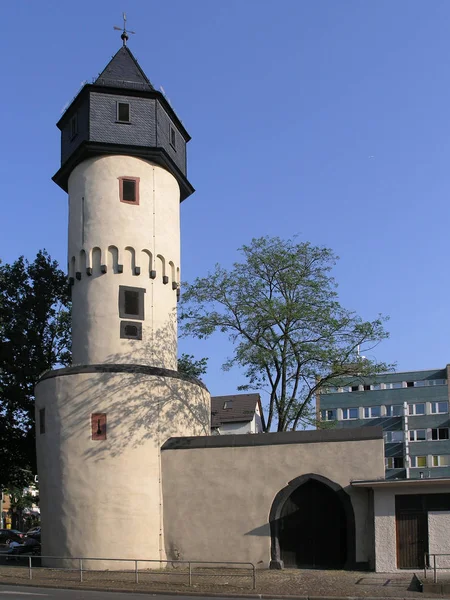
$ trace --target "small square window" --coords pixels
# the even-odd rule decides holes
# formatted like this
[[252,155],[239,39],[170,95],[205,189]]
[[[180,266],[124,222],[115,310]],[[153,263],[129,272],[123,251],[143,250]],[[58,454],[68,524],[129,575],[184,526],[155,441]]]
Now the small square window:
[[408,405],[408,409],[409,415],[425,415],[425,404],[423,403],[419,403],[415,404],[412,404]]
[[404,435],[402,431],[386,431],[384,435],[386,443],[402,443],[404,439]]
[[43,408],[39,410],[39,428],[40,434],[44,434],[45,432],[45,408]]
[[385,464],[386,468],[390,469],[394,468],[398,469],[399,468],[403,468],[404,466],[404,461],[403,457],[386,457],[385,460]]
[[78,123],[77,114],[76,114],[71,118],[70,123],[70,136],[71,140],[77,135],[78,131]]
[[91,416],[91,420],[92,440],[106,440],[107,436],[106,433],[106,413],[93,413]]
[[117,121],[122,122],[130,122],[130,107],[129,103],[118,102],[117,105]]
[[373,407],[365,407],[364,410],[364,418],[377,418],[381,417],[381,408],[380,406],[377,406]]
[[414,387],[414,381],[407,381],[409,382],[405,382],[407,383],[407,387]]
[[142,323],[138,323],[130,321],[120,321],[120,337],[123,339],[131,339],[142,340]]
[[343,420],[347,420],[356,419],[358,418],[358,409],[356,408],[345,408],[343,409],[342,410],[342,416]]
[[352,392],[356,392],[359,391],[359,386],[357,385],[353,386],[351,386],[351,390]]
[[225,401],[223,407],[223,409],[231,409],[233,408],[233,404],[232,401]]
[[448,411],[448,402],[432,402],[431,405],[431,413],[434,414],[438,414],[447,413]]
[[134,177],[119,177],[119,193],[120,201],[126,203],[132,204],[139,205],[139,186],[140,178]]
[[448,440],[449,438],[449,429],[447,428],[436,428],[431,430],[431,439],[434,440]]
[[403,414],[403,407],[400,405],[387,405],[386,408],[386,416],[391,417],[395,417],[402,416]]
[[321,413],[321,419],[324,421],[332,421],[336,420],[336,410],[334,409],[329,409],[327,410],[322,410]]
[[134,288],[126,286],[119,286],[119,314],[120,318],[139,320],[144,320],[144,298],[145,288]]
[[369,385],[364,385],[364,391],[369,391],[371,390],[371,386]]
[[410,460],[411,460],[411,467],[414,468],[422,468],[427,466],[427,457],[425,456],[412,456]]
[[176,150],[176,132],[173,126],[171,124],[170,126],[170,145],[174,148],[172,149]]
[[426,430],[424,429],[420,429],[416,430],[410,430],[409,434],[409,438],[411,442],[426,441],[427,436],[426,434]]

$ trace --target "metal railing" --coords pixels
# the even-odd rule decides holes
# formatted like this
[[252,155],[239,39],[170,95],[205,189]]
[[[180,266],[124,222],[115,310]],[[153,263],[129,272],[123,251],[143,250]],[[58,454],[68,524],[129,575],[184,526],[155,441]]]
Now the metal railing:
[[[106,569],[99,569],[85,568],[88,561],[97,561],[130,563],[131,568],[128,570],[114,570],[113,573],[134,573],[134,583],[139,584],[140,580],[139,575],[149,574],[154,575],[163,574],[168,575],[181,576],[185,575],[188,579],[188,586],[192,587],[193,577],[230,577],[230,573],[201,573],[195,572],[195,567],[221,566],[230,567],[237,567],[244,573],[234,574],[235,577],[245,576],[247,570],[251,570],[248,575],[251,579],[252,590],[256,590],[256,569],[254,564],[250,562],[218,561],[191,561],[187,560],[135,559],[87,557],[65,557],[30,555],[22,555],[22,557],[28,559],[28,566],[29,580],[33,580],[33,571],[49,569],[53,571],[66,571],[79,573],[79,582],[83,583],[85,573],[95,573],[106,572]],[[77,567],[52,567],[37,565],[36,562],[43,559],[66,561],[73,561],[77,563]],[[155,569],[143,571],[142,566],[152,564],[185,566],[186,571],[167,570]],[[107,572],[111,574],[112,570]],[[33,560],[35,563],[33,567]]]
[[[424,558],[424,577],[427,578],[427,570],[433,570],[433,582],[437,584],[437,570],[450,570],[450,559],[447,566],[438,566],[436,561],[436,557],[450,557],[450,554],[440,553],[425,553]],[[432,561],[430,560],[432,557]]]

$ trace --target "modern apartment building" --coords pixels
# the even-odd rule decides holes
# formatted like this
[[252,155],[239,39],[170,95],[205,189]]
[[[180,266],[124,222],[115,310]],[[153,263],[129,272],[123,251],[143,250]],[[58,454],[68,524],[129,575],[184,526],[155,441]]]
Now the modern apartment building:
[[371,380],[358,380],[346,381],[339,387],[331,387],[321,392],[317,399],[317,408],[320,420],[331,422],[338,428],[349,428],[381,425],[384,431],[386,478],[403,478],[418,479],[450,477],[449,394],[450,365],[442,369],[389,373],[378,376]]

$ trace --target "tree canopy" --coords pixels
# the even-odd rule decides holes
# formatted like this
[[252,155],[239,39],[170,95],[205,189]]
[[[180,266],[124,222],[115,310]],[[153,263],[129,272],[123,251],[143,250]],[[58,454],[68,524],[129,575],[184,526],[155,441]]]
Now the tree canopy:
[[45,251],[40,251],[31,263],[22,256],[11,264],[0,264],[0,488],[26,485],[36,471],[35,460],[34,404],[34,387],[43,372],[58,365],[67,365],[70,361],[70,318],[68,289],[66,275]]
[[234,354],[224,364],[225,370],[237,365],[243,368],[247,383],[240,386],[241,390],[255,389],[266,390],[268,394],[266,421],[267,432],[276,427],[278,431],[293,430],[317,423],[314,401],[316,392],[344,378],[363,378],[390,370],[392,365],[361,357],[389,335],[384,328],[386,317],[379,315],[372,321],[365,321],[354,312],[341,306],[338,299],[337,286],[331,274],[337,258],[330,249],[291,239],[260,237],[240,249],[243,259],[228,270],[217,264],[213,272],[184,285],[181,307],[181,322],[183,335],[206,338],[217,331],[227,334],[234,346]]
[[183,353],[178,360],[178,371],[188,376],[198,378],[196,379],[201,379],[202,375],[206,374],[208,358],[204,357],[198,360],[191,354]]

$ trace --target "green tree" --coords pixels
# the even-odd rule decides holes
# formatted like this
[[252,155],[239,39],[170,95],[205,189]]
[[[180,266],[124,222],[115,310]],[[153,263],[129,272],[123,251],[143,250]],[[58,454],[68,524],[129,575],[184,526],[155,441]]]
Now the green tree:
[[215,270],[206,277],[198,278],[191,284],[185,284],[181,306],[182,334],[205,338],[217,331],[226,332],[234,346],[234,354],[224,365],[225,370],[237,365],[244,369],[248,384],[240,386],[240,390],[265,389],[268,393],[266,412],[266,432],[276,427],[278,431],[293,430],[317,423],[314,401],[317,391],[343,378],[357,378],[368,377],[391,369],[392,365],[361,357],[360,352],[365,355],[389,335],[384,328],[386,318],[379,316],[371,321],[365,321],[353,312],[342,307],[338,300],[335,282],[330,273],[337,259],[330,249],[288,239],[261,237],[240,248],[243,259],[228,270],[216,265]]
[[35,505],[39,505],[39,497],[35,496],[26,489],[24,491],[23,487],[12,487],[5,491],[10,500],[10,508],[12,525],[12,529],[24,530],[25,520],[25,513],[26,509],[30,509]]
[[195,359],[194,355],[183,353],[178,360],[178,371],[188,376],[198,378],[196,379],[201,379],[202,375],[206,374],[208,358],[202,358],[198,360]]
[[33,263],[21,257],[11,264],[0,264],[0,487],[20,487],[28,483],[36,471],[35,460],[34,404],[34,387],[43,372],[58,365],[64,365],[70,363],[70,318],[68,289],[66,276],[45,251],[39,251]]

